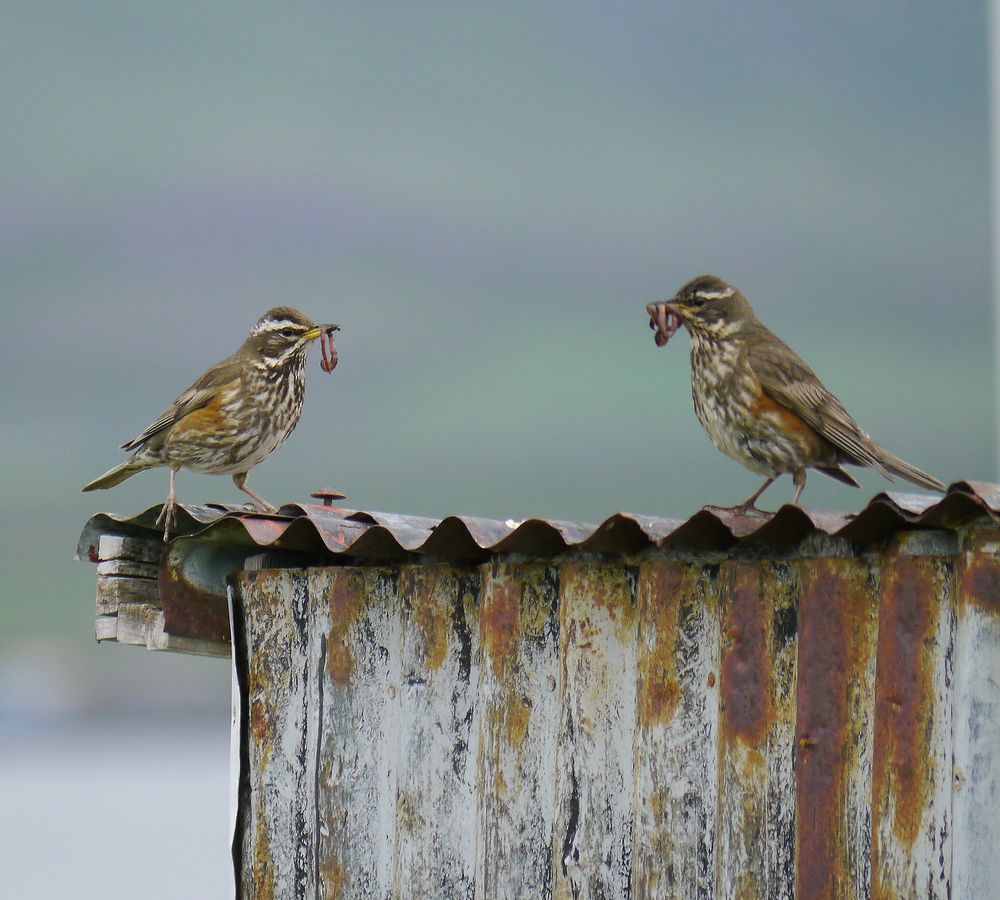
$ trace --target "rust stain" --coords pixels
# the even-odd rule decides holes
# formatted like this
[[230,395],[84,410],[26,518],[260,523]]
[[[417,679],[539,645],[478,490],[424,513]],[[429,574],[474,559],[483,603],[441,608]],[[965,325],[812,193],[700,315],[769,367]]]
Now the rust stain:
[[677,709],[681,692],[677,668],[678,620],[682,593],[691,589],[693,567],[681,562],[656,562],[647,563],[641,568],[638,589],[641,638],[639,665],[640,690],[639,701],[640,725],[658,725],[670,720]]
[[404,833],[411,834],[424,825],[424,818],[420,814],[411,795],[402,792],[397,799],[396,823],[399,829]]
[[738,561],[725,564],[726,578],[722,583],[723,631],[723,646],[721,666],[721,694],[724,732],[731,734],[752,748],[761,748],[775,715],[771,695],[771,656],[768,644],[768,610],[771,606],[763,588],[761,568],[757,563]]
[[933,654],[926,649],[936,628],[936,560],[901,555],[887,558],[880,601],[876,681],[872,827],[872,867],[875,878],[879,875],[879,823],[892,811],[892,829],[897,841],[909,848],[917,835],[929,797],[933,762],[930,751],[931,707],[934,701],[931,669]]
[[960,585],[963,599],[976,605],[994,614],[1000,612],[1000,560],[995,556],[977,553],[968,555],[962,573]]
[[[231,643],[228,602],[225,594],[216,594],[196,584],[186,575],[183,564],[177,567],[169,553],[164,553],[160,563],[157,582],[164,614],[164,630],[170,634]],[[241,590],[245,586],[260,589],[255,579],[245,579],[241,585]]]
[[320,873],[323,883],[324,897],[328,900],[338,900],[345,895],[346,879],[344,869],[338,858],[331,854],[323,863],[320,868]]
[[252,884],[248,893],[255,898],[262,900],[272,900],[275,896],[275,875],[272,857],[270,849],[270,842],[265,820],[265,809],[258,809],[255,823],[252,868]]
[[264,739],[267,733],[269,716],[267,715],[266,706],[263,700],[258,697],[253,700],[251,704],[250,724],[251,734],[254,739],[258,743]]
[[526,738],[530,724],[532,709],[530,697],[511,693],[508,689],[501,687],[501,692],[497,703],[487,710],[494,741],[499,740],[511,749],[518,750]]
[[354,661],[347,638],[350,629],[357,621],[365,609],[364,573],[357,569],[340,568],[330,572],[328,598],[331,625],[327,640],[326,670],[332,681],[338,684],[348,684],[353,671]]
[[851,559],[813,559],[798,564],[801,589],[799,612],[796,729],[796,845],[797,849],[796,896],[806,898],[848,896],[852,891],[848,837],[843,818],[852,745],[857,738],[858,725],[851,720],[850,696],[863,677],[874,640],[873,606],[868,601],[868,563]]
[[480,615],[482,644],[498,675],[502,675],[514,661],[520,638],[520,587],[510,575],[508,571],[489,580]]
[[412,620],[423,639],[424,661],[429,670],[435,671],[441,668],[447,656],[451,621],[451,612],[447,603],[442,601],[438,591],[441,567],[436,566],[403,566],[400,571],[399,590],[400,597],[409,603],[413,613]]
[[[634,643],[637,610],[629,588],[626,569],[622,566],[587,563],[566,563],[561,567],[560,582],[560,591],[562,598],[571,597],[571,605],[589,601],[596,606],[606,610],[618,641],[630,645]],[[580,615],[578,609],[568,609],[569,604],[561,602],[562,625],[572,628],[572,623],[576,623],[579,634],[570,634],[571,642],[578,648],[587,649],[602,630],[602,626],[592,620],[588,614]]]
[[516,749],[522,745],[527,733],[531,715],[530,699],[526,697],[516,699],[508,706],[507,723],[507,735],[511,746]]
[[267,686],[270,682],[269,672],[261,654],[251,654],[248,667],[248,680],[247,693],[249,700],[249,730],[251,742],[259,757],[257,767],[258,771],[265,771],[268,765],[273,741],[275,736],[274,715]]

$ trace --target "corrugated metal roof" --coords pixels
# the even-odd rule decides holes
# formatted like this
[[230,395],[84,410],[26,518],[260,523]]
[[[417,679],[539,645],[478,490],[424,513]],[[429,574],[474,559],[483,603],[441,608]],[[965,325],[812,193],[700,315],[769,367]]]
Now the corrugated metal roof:
[[[727,551],[739,544],[788,548],[817,533],[859,544],[875,543],[905,528],[955,528],[983,516],[1000,522],[1000,485],[964,480],[951,485],[944,497],[895,493],[879,493],[858,514],[784,506],[770,518],[739,516],[702,510],[685,520],[618,512],[596,525],[537,519],[501,521],[456,515],[440,519],[366,511],[319,504],[288,504],[271,516],[225,505],[180,506],[177,519],[177,536],[260,548],[330,554],[365,559],[392,559],[415,554],[456,561],[477,561],[495,554],[518,554],[546,558],[573,549],[603,553],[634,553],[651,547]],[[81,536],[77,556],[97,561],[100,535],[113,534],[147,537],[155,531],[159,505],[129,518],[101,512],[90,519]]]

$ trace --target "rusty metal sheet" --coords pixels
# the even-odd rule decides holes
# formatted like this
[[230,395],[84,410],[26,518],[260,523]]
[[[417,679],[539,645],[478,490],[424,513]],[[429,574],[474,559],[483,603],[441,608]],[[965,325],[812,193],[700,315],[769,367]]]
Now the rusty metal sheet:
[[738,543],[738,538],[715,514],[705,511],[699,511],[668,535],[660,539],[659,546],[667,548],[699,552],[726,551]]
[[718,868],[721,883],[731,886],[737,896],[792,897],[794,889],[795,857],[795,786],[793,761],[795,735],[798,577],[791,564],[779,562],[726,561],[720,569],[721,674],[720,693]]
[[554,874],[553,893],[557,896],[625,897],[630,880],[633,831],[632,768],[636,706],[636,574],[627,567],[566,563],[560,567],[560,713],[556,753],[556,823],[552,850]]
[[969,535],[956,567],[957,611],[954,662],[954,739],[953,814],[954,830],[952,884],[954,897],[984,899],[996,897],[1000,884],[1000,815],[997,802],[1000,797],[1000,533],[994,528]]
[[237,619],[243,624],[240,643],[244,652],[237,664],[245,700],[243,705],[245,735],[242,751],[245,767],[240,799],[242,828],[234,850],[242,871],[243,895],[266,900],[292,895],[313,895],[316,877],[315,755],[307,752],[309,706],[318,693],[314,669],[310,665],[312,631],[308,628],[307,578],[304,569],[241,573],[233,591]]
[[874,689],[878,619],[878,565],[872,558],[806,559],[796,563],[801,588],[798,619],[798,668],[796,690],[796,845],[797,851],[796,896],[801,898],[862,897],[868,894],[871,869],[871,781],[874,727]]
[[478,613],[482,571],[441,565],[408,566],[399,568],[401,652],[400,764],[397,780],[395,895],[409,897],[472,896],[476,866],[476,833],[470,822],[474,817],[479,725],[475,697],[480,665]]
[[[162,530],[154,525],[161,508],[158,504],[134,516],[121,516],[109,513],[99,513],[91,517],[85,525],[78,542],[76,559],[97,562],[100,537],[107,535],[114,535],[147,539],[157,534],[162,537]],[[212,504],[207,506],[193,506],[179,505],[177,516],[177,534],[193,533],[237,508]]]
[[308,665],[317,686],[308,717],[306,741],[317,792],[315,800],[315,846],[318,863],[313,888],[306,896],[363,898],[392,896],[394,884],[401,671],[398,571],[392,568],[310,569],[308,576],[309,606],[308,617],[312,648]]
[[885,557],[882,570],[876,674],[872,822],[872,896],[885,899],[905,896],[946,897],[951,895],[952,681],[955,620],[950,561],[946,558],[911,555],[907,540],[900,540],[892,553]]
[[230,642],[229,614],[226,593],[226,580],[229,574],[242,569],[248,554],[249,545],[181,539],[170,542],[160,563],[157,581],[166,632],[171,634],[211,641]]
[[247,703],[239,863],[254,896],[497,896],[875,896],[994,896],[998,878],[992,816],[998,780],[1000,597],[997,529],[964,534],[961,555],[955,535],[913,530],[885,555],[710,561],[664,554],[614,562],[568,557],[551,562],[495,559],[475,567],[438,563],[275,570],[240,575],[234,585],[247,649],[236,642]]
[[541,563],[515,565],[496,563],[485,567],[479,623],[482,658],[478,691],[480,737],[477,771],[477,851],[475,896],[494,898],[551,897],[556,773],[556,740],[559,718],[559,568]]
[[608,518],[579,543],[580,548],[603,553],[628,554],[635,553],[669,536],[682,524],[680,520],[630,514],[626,513],[618,513]]
[[651,561],[640,565],[638,583],[638,691],[634,765],[634,834],[632,854],[632,890],[637,897],[681,896],[706,900],[717,896],[716,847],[718,801],[719,637],[716,567],[673,561]]
[[[356,558],[395,559],[405,554],[421,554],[457,562],[482,562],[493,554],[516,553],[545,559],[575,547],[603,552],[634,553],[653,545],[678,549],[727,551],[741,542],[759,546],[789,547],[817,532],[840,537],[857,544],[872,544],[906,527],[957,528],[980,517],[1000,522],[1000,486],[977,482],[957,482],[942,499],[922,495],[878,494],[857,515],[785,506],[771,517],[736,516],[725,512],[700,511],[685,521],[617,513],[596,526],[539,519],[508,523],[453,515],[443,520],[355,510],[318,504],[287,504],[274,517],[223,505],[180,506],[178,534],[212,536],[215,529],[229,529],[233,521],[244,522],[246,540],[264,547],[277,540],[296,543],[297,548],[348,554]],[[78,557],[86,560],[101,534],[142,535],[153,532],[158,506],[130,518],[98,514],[89,521],[79,542]]]

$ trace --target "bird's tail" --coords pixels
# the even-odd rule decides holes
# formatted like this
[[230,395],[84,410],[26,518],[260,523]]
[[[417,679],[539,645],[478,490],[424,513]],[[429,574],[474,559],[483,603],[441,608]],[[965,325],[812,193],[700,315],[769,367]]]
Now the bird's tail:
[[942,482],[882,448],[877,445],[878,449],[878,458],[881,465],[887,472],[922,487],[943,493],[948,489]]
[[81,491],[86,492],[101,489],[107,489],[115,486],[138,472],[151,467],[149,463],[138,462],[130,459],[116,466],[83,487]]

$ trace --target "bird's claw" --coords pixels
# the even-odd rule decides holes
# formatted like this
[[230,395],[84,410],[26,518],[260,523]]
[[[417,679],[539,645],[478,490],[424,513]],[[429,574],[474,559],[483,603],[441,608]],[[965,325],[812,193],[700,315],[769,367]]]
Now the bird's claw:
[[164,542],[168,542],[171,529],[175,523],[177,502],[173,499],[169,499],[163,505],[154,525],[158,527],[163,523],[164,529]]
[[714,513],[724,514],[734,516],[745,516],[763,518],[775,516],[775,512],[763,510],[759,508],[753,503],[744,503],[731,507],[727,507],[712,505],[704,505],[703,510]]

